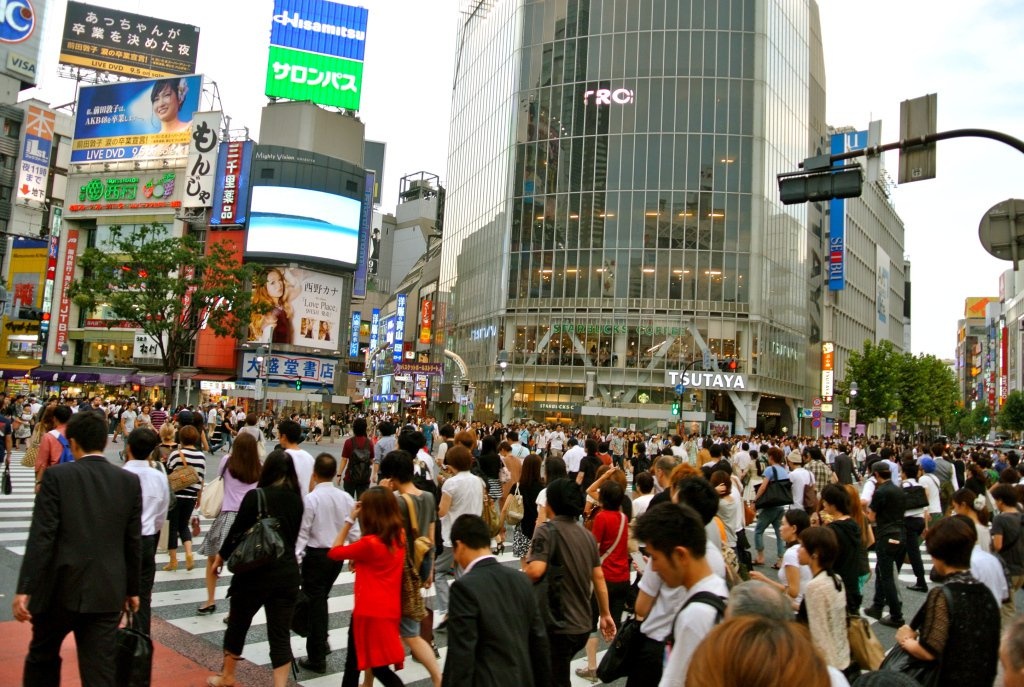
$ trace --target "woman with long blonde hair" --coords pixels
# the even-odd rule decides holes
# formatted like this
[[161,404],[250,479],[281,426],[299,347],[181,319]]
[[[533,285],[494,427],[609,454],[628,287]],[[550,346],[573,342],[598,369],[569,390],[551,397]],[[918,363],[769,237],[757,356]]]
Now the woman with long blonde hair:
[[252,301],[255,306],[267,306],[267,312],[253,314],[251,319],[249,335],[251,341],[275,343],[291,343],[293,331],[292,318],[294,313],[291,304],[291,287],[284,271],[280,268],[272,267],[267,270],[265,282],[254,288]]

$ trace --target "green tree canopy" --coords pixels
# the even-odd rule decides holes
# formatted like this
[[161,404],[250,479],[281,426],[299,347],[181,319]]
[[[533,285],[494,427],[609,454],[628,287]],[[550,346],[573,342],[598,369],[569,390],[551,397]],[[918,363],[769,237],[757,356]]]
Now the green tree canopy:
[[157,344],[165,372],[172,373],[182,366],[183,356],[190,350],[199,331],[206,326],[223,337],[244,338],[251,315],[261,307],[252,305],[250,285],[257,271],[250,265],[240,265],[230,251],[220,244],[211,244],[205,248],[192,236],[172,237],[163,225],[156,224],[135,226],[128,234],[113,226],[108,244],[89,248],[78,258],[85,275],[72,285],[71,297],[79,307],[92,311],[102,303],[116,319],[128,322],[151,337]]
[[998,417],[1000,426],[1003,428],[1013,432],[1019,432],[1024,431],[1024,393],[1016,390],[1009,393]]
[[888,418],[899,409],[900,355],[891,342],[884,340],[877,345],[865,340],[863,351],[853,352],[847,360],[843,388],[849,389],[852,382],[858,383],[858,394],[850,399],[849,407],[858,410],[858,420],[867,424],[879,418]]

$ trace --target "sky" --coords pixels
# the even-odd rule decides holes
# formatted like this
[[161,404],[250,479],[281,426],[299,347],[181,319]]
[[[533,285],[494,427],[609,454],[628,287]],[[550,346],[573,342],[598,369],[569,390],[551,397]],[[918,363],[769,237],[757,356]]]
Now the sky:
[[[1024,138],[1024,41],[1024,4],[1016,0],[929,0],[819,0],[826,65],[827,122],[866,130],[869,121],[881,119],[883,143],[899,140],[899,102],[930,93],[938,93],[938,129],[988,128]],[[938,143],[936,179],[898,186],[892,199],[906,226],[905,251],[912,264],[912,352],[954,357],[957,320],[963,317],[964,299],[973,296],[998,296],[999,275],[1012,265],[989,256],[978,241],[978,224],[987,210],[998,202],[1024,194],[1014,183],[1024,169],[1022,154],[1003,144],[981,139],[960,139]],[[387,211],[396,205],[400,177],[425,170],[445,178],[452,74],[461,0],[365,0],[351,2],[369,9],[361,111],[368,139],[388,142],[381,208]],[[222,106],[236,130],[245,126],[258,141],[260,110],[267,103],[263,87],[273,0],[95,0],[92,4],[201,26],[198,71],[216,83]],[[42,53],[39,67],[40,87],[23,93],[57,105],[75,100],[75,82],[58,76],[57,58],[67,0],[47,0]],[[884,163],[894,179],[898,172],[898,154],[889,152]]]

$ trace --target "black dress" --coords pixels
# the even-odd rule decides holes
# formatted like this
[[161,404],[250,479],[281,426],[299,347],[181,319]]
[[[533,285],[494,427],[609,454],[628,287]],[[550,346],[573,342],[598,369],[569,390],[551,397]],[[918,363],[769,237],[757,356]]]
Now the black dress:
[[[1000,636],[1000,610],[991,592],[967,571],[950,576],[942,587],[935,587],[929,593],[924,604],[910,625],[919,631],[919,643],[931,654],[943,659],[940,670],[939,685],[991,685],[996,677]],[[949,608],[943,586],[950,591],[953,605]]]
[[842,579],[847,598],[847,609],[850,614],[859,615],[862,596],[859,590],[859,582],[860,570],[859,561],[862,544],[860,528],[854,520],[849,519],[831,521],[828,526],[836,535],[839,546],[838,554],[833,567],[834,572]]

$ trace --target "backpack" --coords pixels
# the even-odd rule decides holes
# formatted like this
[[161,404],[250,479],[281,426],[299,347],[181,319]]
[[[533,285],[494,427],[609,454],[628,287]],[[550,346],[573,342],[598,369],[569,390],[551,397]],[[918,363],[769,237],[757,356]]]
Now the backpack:
[[352,438],[352,454],[349,460],[347,472],[348,482],[353,485],[357,486],[369,484],[372,472],[372,455],[371,453],[372,445],[367,437],[363,437],[363,447],[356,446],[356,437]]
[[75,459],[71,451],[69,443],[65,436],[55,429],[50,431],[49,433],[56,438],[62,447],[62,452],[58,464],[63,463],[74,462]]
[[923,486],[917,485],[906,484],[902,486],[905,497],[905,506],[906,510],[910,510],[922,508],[927,508],[929,504],[926,490]]
[[702,603],[713,607],[716,611],[715,625],[719,624],[723,619],[727,601],[726,599],[708,591],[702,591],[692,595],[674,616],[670,632],[665,643],[670,650],[675,642],[675,628],[679,615],[692,603]]

